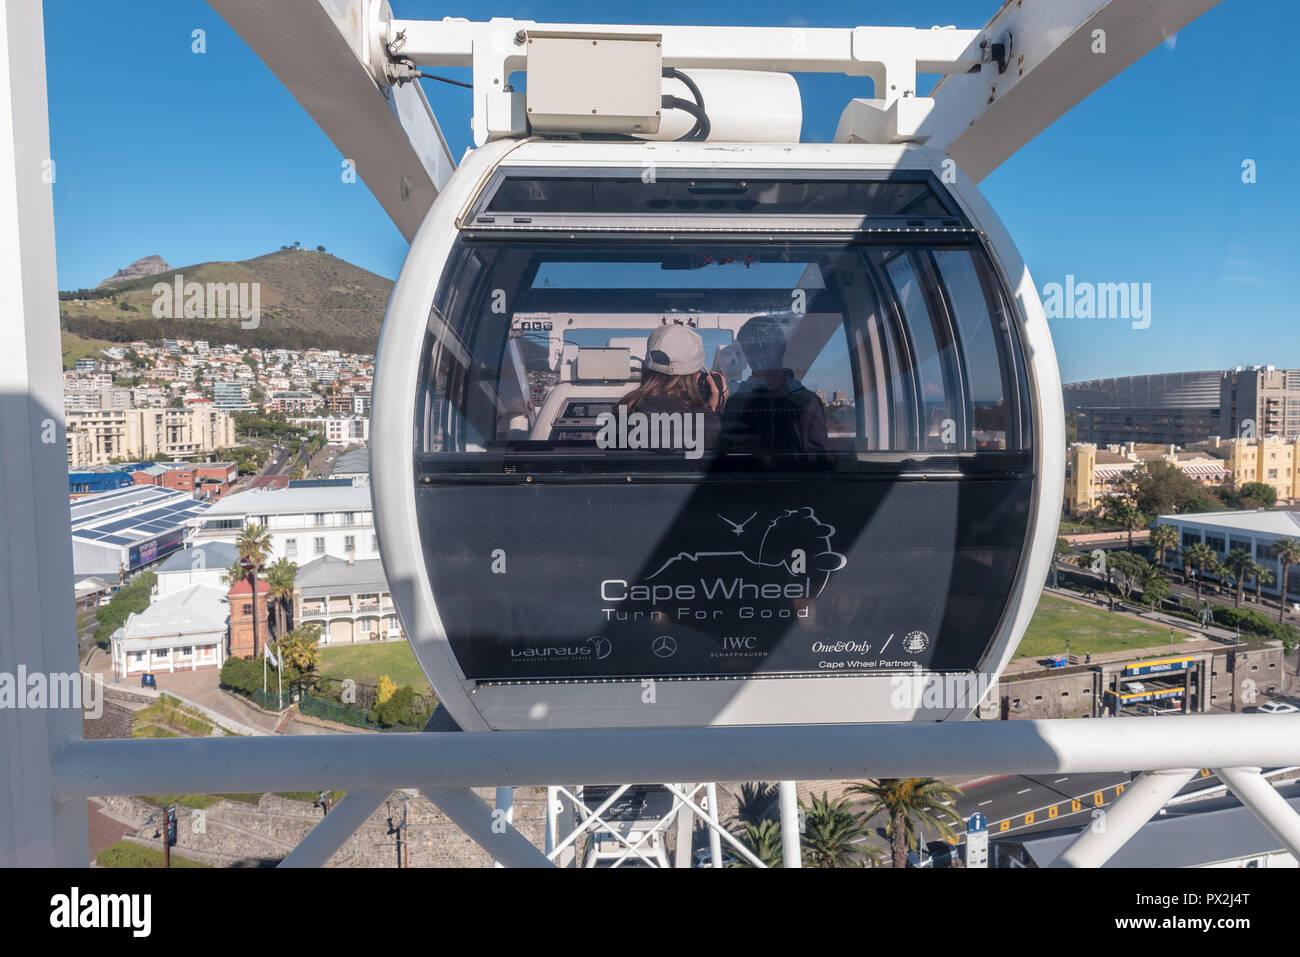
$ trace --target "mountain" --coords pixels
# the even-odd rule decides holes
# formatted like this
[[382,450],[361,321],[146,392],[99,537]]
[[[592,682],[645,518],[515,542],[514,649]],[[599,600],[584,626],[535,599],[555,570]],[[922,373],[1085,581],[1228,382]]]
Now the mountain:
[[150,255],[137,260],[124,269],[120,269],[112,276],[100,282],[96,288],[101,288],[108,285],[129,280],[146,277],[169,271],[171,268],[162,257],[155,255]]
[[[243,261],[206,262],[133,278],[117,279],[94,290],[60,294],[61,329],[82,338],[122,342],[141,340],[157,342],[164,338],[206,339],[215,344],[233,343],[245,347],[304,349],[310,347],[374,354],[393,281],[323,252],[301,249],[285,249]],[[252,305],[254,288],[260,314],[256,328],[242,328],[246,324],[232,308],[225,319],[206,309],[186,317],[187,291],[171,309],[170,294],[153,294],[154,286],[163,283],[174,291],[178,276],[184,286],[196,282],[207,290],[210,284],[231,285],[231,306],[239,300],[234,291],[242,284],[245,305]]]

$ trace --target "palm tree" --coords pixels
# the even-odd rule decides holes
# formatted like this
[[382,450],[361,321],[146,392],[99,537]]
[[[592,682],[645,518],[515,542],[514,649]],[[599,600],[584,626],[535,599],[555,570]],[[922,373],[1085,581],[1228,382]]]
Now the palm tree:
[[271,553],[270,533],[266,527],[253,524],[246,527],[237,538],[235,545],[241,566],[248,564],[247,574],[252,594],[253,656],[255,660],[259,650],[257,591],[258,573],[266,563]]
[[738,806],[737,815],[742,823],[757,825],[764,820],[770,819],[778,802],[778,787],[775,783],[759,782],[743,783],[738,798]]
[[862,794],[870,799],[863,820],[868,820],[880,813],[888,814],[889,821],[888,831],[892,863],[897,869],[906,867],[908,849],[917,849],[919,842],[919,826],[935,830],[941,838],[950,839],[957,837],[956,827],[960,827],[963,821],[950,805],[960,792],[943,781],[933,778],[883,778],[873,784],[852,784],[847,792]]
[[1196,585],[1198,601],[1202,596],[1202,587],[1205,574],[1218,570],[1217,553],[1202,541],[1186,547],[1183,552],[1184,568],[1189,567],[1197,571]]
[[1273,573],[1264,565],[1257,563],[1252,563],[1250,574],[1255,583],[1255,592],[1257,604],[1262,604],[1262,587],[1265,585],[1271,585],[1275,583],[1276,579]]
[[861,844],[871,834],[864,819],[851,808],[849,798],[842,796],[831,801],[824,791],[821,796],[812,795],[811,806],[800,806],[804,812],[805,826],[801,841],[802,861],[805,867],[832,868],[862,866],[855,858],[862,853],[873,865],[879,854],[874,848]]
[[[783,848],[780,825],[772,819],[765,819],[757,822],[744,822],[743,827],[742,839],[756,857],[768,868],[783,867]],[[750,866],[747,861],[735,866]]]
[[1248,550],[1237,547],[1231,550],[1224,563],[1225,570],[1233,576],[1235,584],[1235,607],[1240,608],[1244,587],[1245,579],[1249,572],[1250,568],[1254,563]]
[[276,622],[276,636],[284,636],[289,631],[289,610],[292,606],[297,564],[286,558],[282,558],[268,567],[265,578],[269,587],[269,596],[275,602]]
[[1300,541],[1288,538],[1281,538],[1275,544],[1275,549],[1281,569],[1281,582],[1279,602],[1279,624],[1283,621],[1285,612],[1287,596],[1289,569],[1292,565],[1300,564]]
[[1151,530],[1149,542],[1154,555],[1157,560],[1157,567],[1163,568],[1167,552],[1177,548],[1178,542],[1178,533],[1175,527],[1167,525],[1156,525]]

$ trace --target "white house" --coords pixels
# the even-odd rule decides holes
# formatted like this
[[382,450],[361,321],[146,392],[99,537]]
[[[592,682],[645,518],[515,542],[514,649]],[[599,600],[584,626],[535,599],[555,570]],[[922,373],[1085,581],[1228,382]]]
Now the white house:
[[238,559],[238,553],[233,544],[213,541],[174,552],[154,570],[157,579],[152,591],[153,601],[194,584],[202,584],[225,591],[227,587],[222,580],[225,573]]
[[146,672],[167,673],[213,667],[218,668],[224,663],[229,615],[225,589],[195,584],[159,598],[143,611],[131,614],[111,638],[111,650],[115,676],[126,677]]

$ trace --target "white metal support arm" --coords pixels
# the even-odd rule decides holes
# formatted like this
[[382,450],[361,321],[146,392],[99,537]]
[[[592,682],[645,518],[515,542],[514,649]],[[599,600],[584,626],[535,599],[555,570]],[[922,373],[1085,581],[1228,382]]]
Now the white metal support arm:
[[382,0],[209,0],[210,5],[252,48],[326,134],[409,242],[434,200],[456,166],[428,102],[418,84],[395,87],[377,85],[370,68],[375,19],[388,8]]

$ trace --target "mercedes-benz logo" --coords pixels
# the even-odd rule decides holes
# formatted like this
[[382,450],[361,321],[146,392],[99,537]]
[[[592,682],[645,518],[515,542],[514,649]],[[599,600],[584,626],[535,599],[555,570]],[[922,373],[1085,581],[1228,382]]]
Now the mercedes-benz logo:
[[651,647],[654,654],[661,658],[665,658],[673,656],[677,649],[677,643],[672,637],[664,635],[656,638],[652,643]]

